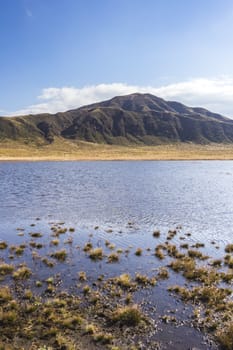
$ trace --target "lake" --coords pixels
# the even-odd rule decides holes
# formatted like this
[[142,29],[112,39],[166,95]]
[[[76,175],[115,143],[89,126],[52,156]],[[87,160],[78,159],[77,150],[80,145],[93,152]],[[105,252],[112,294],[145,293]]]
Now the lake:
[[215,239],[220,243],[225,243],[232,239],[233,229],[232,223],[233,207],[233,192],[232,188],[233,176],[233,163],[229,161],[189,161],[181,162],[177,161],[169,162],[164,161],[122,162],[40,162],[0,163],[0,192],[1,204],[0,208],[1,224],[9,226],[32,220],[37,216],[46,221],[50,217],[75,224],[86,226],[100,225],[104,227],[112,226],[116,229],[124,227],[128,222],[134,222],[143,230],[152,230],[156,227],[162,230],[181,224],[185,229],[192,231],[196,239]]
[[[58,267],[55,271],[63,274],[63,285],[68,288],[71,280],[77,271],[77,265],[88,273],[92,279],[96,274],[103,273],[109,277],[125,272],[146,271],[150,276],[159,267],[159,263],[149,251],[155,247],[155,239],[152,234],[156,229],[161,232],[158,242],[163,242],[169,229],[180,232],[173,239],[173,243],[178,245],[185,239],[191,244],[197,242],[205,242],[205,252],[214,257],[222,256],[225,245],[233,242],[233,161],[136,161],[126,162],[112,161],[84,162],[0,162],[0,196],[1,200],[0,211],[1,222],[0,229],[0,241],[6,240],[11,244],[20,244],[33,229],[43,233],[42,244],[48,242],[51,226],[55,223],[64,222],[67,227],[75,228],[72,238],[73,245],[72,260],[69,266]],[[159,287],[156,291],[141,291],[138,297],[148,300],[155,305],[158,314],[164,314],[170,308],[177,309],[179,326],[163,325],[155,338],[162,341],[164,349],[186,349],[193,347],[201,349],[213,349],[214,345],[203,341],[203,335],[185,323],[183,319],[190,311],[189,307],[169,296],[166,288],[177,281],[177,275],[171,275],[169,281],[160,282]],[[104,242],[109,241],[119,249],[132,251],[121,258],[121,264],[108,264],[102,263],[94,267],[81,251],[76,257],[77,248],[89,241],[98,246],[102,246]],[[48,277],[49,273],[34,265],[33,269],[38,276]],[[134,253],[138,247],[142,247],[143,255],[136,257]],[[26,255],[20,259],[33,265],[32,259]],[[23,237],[18,235],[19,230],[25,232]],[[1,253],[3,259],[7,260],[7,254]],[[46,255],[46,248],[42,248],[41,252]],[[184,278],[179,277],[181,284]]]

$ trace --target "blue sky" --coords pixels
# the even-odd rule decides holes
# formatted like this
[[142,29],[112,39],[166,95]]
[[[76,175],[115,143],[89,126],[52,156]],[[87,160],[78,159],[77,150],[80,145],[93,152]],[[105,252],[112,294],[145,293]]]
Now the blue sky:
[[199,105],[233,117],[233,0],[0,0],[0,115],[43,112],[53,112],[77,107],[84,104],[136,91],[153,93],[167,99],[177,100],[190,105]]

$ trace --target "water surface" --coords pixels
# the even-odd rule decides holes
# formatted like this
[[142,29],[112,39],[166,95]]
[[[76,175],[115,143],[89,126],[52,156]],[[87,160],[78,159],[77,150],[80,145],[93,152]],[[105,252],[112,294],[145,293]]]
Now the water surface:
[[[232,221],[233,215],[233,161],[176,161],[170,162],[164,161],[115,162],[72,162],[0,163],[0,194],[1,202],[0,209],[1,225],[13,226],[28,221],[32,220],[36,217],[46,220],[51,217],[55,219],[62,220],[85,226],[100,225],[104,227],[112,226],[120,229],[129,222],[134,222],[142,230],[150,231],[157,227],[163,230],[180,224],[187,230],[191,230],[196,239],[210,238],[226,243],[232,239],[233,229]],[[0,237],[4,238],[5,233],[1,230]]]
[[[173,243],[178,244],[184,239],[190,243],[204,242],[206,251],[216,257],[222,254],[224,246],[233,241],[233,193],[232,189],[233,175],[233,162],[229,161],[154,161],[146,161],[116,162],[24,162],[0,163],[0,196],[1,200],[0,211],[1,222],[0,229],[0,240],[6,240],[13,244],[26,242],[31,231],[43,232],[43,237],[39,239],[45,245],[49,243],[51,232],[50,228],[54,222],[64,222],[67,227],[75,227],[75,231],[72,235],[73,244],[69,246],[69,261],[64,264],[58,264],[53,272],[62,274],[63,287],[68,288],[72,281],[77,279],[77,270],[85,270],[90,280],[102,273],[109,277],[125,272],[133,274],[137,271],[153,276],[160,263],[152,253],[156,243],[164,241],[168,230],[179,227],[179,234],[174,237]],[[177,275],[171,275],[169,281],[159,282],[159,288],[139,293],[138,300],[146,299],[146,310],[156,318],[173,309],[177,309],[177,316],[181,323],[180,327],[162,326],[157,338],[163,341],[164,349],[185,349],[196,346],[200,349],[214,349],[203,341],[203,335],[182,323],[190,312],[190,308],[167,294],[167,286],[177,283]],[[109,249],[105,245],[107,239],[122,251],[129,250],[129,254],[122,254],[119,264],[108,264],[104,261],[97,264],[90,261],[81,248],[89,240],[96,246],[102,246],[108,255]],[[31,260],[28,247],[28,254],[18,258],[19,262],[25,262],[32,266],[37,279],[50,277],[51,272],[40,263]],[[155,229],[160,229],[161,235],[156,242],[152,234]],[[142,257],[136,257],[134,253],[137,247],[143,247]],[[48,247],[43,247],[40,251],[41,256],[46,255]],[[1,252],[0,258],[7,260],[7,252]],[[24,236],[18,236],[19,228],[23,228]],[[66,244],[67,237],[61,237],[61,244]],[[157,311],[150,311],[151,302]],[[189,231],[192,236],[186,238]],[[180,283],[185,282],[179,277]]]

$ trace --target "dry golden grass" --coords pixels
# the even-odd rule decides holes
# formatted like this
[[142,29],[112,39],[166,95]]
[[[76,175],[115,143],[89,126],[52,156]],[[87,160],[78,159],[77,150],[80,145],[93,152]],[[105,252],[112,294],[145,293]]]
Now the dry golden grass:
[[51,161],[56,160],[64,161],[69,160],[228,160],[233,159],[233,144],[220,144],[198,145],[189,143],[171,144],[152,146],[120,146],[114,145],[96,144],[84,142],[74,142],[62,139],[56,139],[54,143],[49,145],[43,145],[31,144],[30,146],[22,142],[15,141],[1,142],[0,145],[0,161],[34,161],[47,160]]

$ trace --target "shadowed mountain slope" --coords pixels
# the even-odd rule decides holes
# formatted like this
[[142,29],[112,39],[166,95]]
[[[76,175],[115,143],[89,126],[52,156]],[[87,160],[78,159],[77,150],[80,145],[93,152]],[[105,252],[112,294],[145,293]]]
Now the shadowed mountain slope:
[[201,108],[191,108],[177,102],[166,101],[150,94],[131,94],[131,95],[116,97],[110,100],[86,106],[72,110],[63,113],[31,115],[19,117],[4,117],[0,118],[0,140],[12,139],[15,140],[23,140],[26,142],[37,141],[51,143],[55,137],[60,137],[76,141],[85,141],[98,143],[117,144],[145,144],[150,145],[162,143],[181,142],[206,143],[214,142],[219,143],[233,143],[233,120],[227,118],[220,115]]

